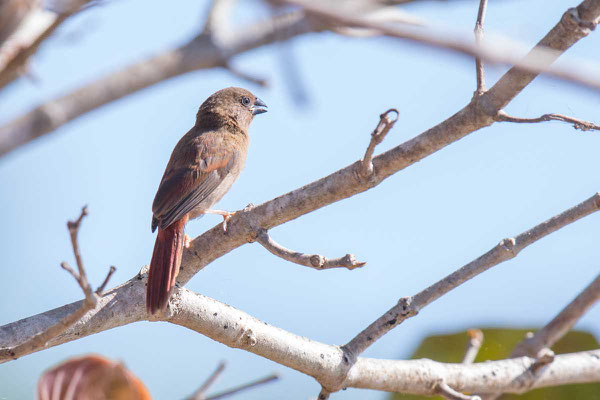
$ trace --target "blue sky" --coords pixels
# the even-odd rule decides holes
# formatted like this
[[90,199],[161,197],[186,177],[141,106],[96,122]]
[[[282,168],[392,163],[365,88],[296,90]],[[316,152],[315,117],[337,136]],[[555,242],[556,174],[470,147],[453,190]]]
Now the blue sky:
[[[244,173],[218,206],[229,211],[264,202],[344,167],[361,157],[380,113],[393,106],[400,110],[400,120],[376,152],[395,146],[449,117],[468,102],[475,87],[474,62],[468,58],[386,38],[358,39],[329,34],[311,34],[289,42],[309,103],[300,105],[291,95],[282,72],[281,45],[267,46],[234,59],[235,66],[269,80],[269,89],[258,88],[223,71],[200,71],[172,79],[94,111],[0,160],[0,206],[4,216],[0,244],[5,276],[0,282],[0,325],[81,299],[80,290],[58,264],[63,260],[74,263],[65,221],[75,218],[86,203],[90,210],[79,237],[91,282],[100,283],[110,265],[118,266],[112,284],[127,280],[149,262],[155,237],[150,231],[151,203],[174,143],[192,126],[197,108],[210,93],[229,85],[249,88],[269,105],[269,112],[256,118],[251,129],[251,146]],[[257,244],[246,245],[217,260],[194,277],[187,286],[291,332],[330,344],[343,344],[404,296],[412,295],[490,249],[504,237],[515,235],[600,191],[600,133],[576,131],[567,124],[552,122],[533,125],[498,124],[470,135],[388,179],[375,189],[329,206],[272,230],[271,235],[287,248],[337,257],[350,252],[369,264],[359,270],[316,271],[279,260]],[[458,288],[388,334],[365,353],[368,357],[407,358],[426,335],[486,326],[537,327],[546,323],[598,274],[600,215],[592,215],[530,246],[515,259],[498,266]],[[283,380],[244,395],[247,399],[315,397],[319,388],[313,379],[242,350],[230,349],[199,334],[164,323],[139,323],[102,333],[0,366],[0,399],[30,398],[40,372],[64,358],[93,351],[123,361],[148,385],[155,398],[181,398],[193,391],[223,358],[230,364],[215,391],[279,371]],[[201,29],[205,8],[191,1],[169,6],[157,1],[130,0],[108,3],[70,20],[35,56],[32,67],[39,83],[23,80],[4,91],[0,121],[6,121],[38,103],[162,49],[182,43]],[[549,79],[539,77],[509,105],[506,112],[527,118],[553,112],[600,122],[600,95]],[[572,1],[490,2],[485,28],[533,45],[555,24]],[[428,20],[468,32],[474,25],[478,1],[416,3],[405,9]],[[566,55],[600,61],[598,31],[574,46]],[[576,326],[600,335],[600,308],[594,307]],[[188,223],[187,233],[194,237],[221,221],[216,215]],[[349,389],[334,396],[343,399],[382,399],[382,393]],[[239,19],[248,20],[260,13],[250,1],[239,11]],[[501,66],[486,69],[489,86],[506,70]]]

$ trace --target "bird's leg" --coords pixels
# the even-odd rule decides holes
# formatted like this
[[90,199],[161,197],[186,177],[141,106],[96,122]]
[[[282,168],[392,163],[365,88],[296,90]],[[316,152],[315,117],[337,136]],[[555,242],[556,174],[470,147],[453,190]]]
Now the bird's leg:
[[223,225],[223,229],[225,233],[227,230],[227,224],[228,220],[237,212],[232,212],[220,210],[215,210],[207,209],[209,210],[204,210],[204,214],[215,214],[220,215],[224,218]]
[[189,249],[192,238],[185,233],[184,236],[184,247]]

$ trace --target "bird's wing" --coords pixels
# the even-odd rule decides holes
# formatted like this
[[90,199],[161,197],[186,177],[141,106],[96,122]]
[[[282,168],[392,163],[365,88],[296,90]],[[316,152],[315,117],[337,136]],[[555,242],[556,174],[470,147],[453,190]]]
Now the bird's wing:
[[153,230],[159,225],[163,230],[175,221],[180,219],[195,208],[215,190],[223,181],[235,164],[236,160],[239,156],[237,150],[223,145],[222,137],[214,132],[203,134],[193,142],[184,142],[179,144],[174,151],[174,156],[179,148],[182,150],[178,153],[179,157],[172,156],[161,182],[153,203]]

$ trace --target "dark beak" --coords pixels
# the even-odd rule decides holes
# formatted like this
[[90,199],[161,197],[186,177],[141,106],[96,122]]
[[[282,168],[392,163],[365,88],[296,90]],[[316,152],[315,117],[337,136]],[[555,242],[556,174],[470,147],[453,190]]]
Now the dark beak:
[[267,112],[266,107],[267,109],[267,106],[263,101],[258,98],[256,98],[256,99],[253,106],[251,107],[252,115],[256,115]]

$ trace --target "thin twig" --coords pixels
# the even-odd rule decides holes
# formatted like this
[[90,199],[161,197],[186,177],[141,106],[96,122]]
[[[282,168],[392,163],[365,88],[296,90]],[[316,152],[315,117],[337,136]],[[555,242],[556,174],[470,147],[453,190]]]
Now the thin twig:
[[[95,297],[92,294],[92,290],[88,282],[88,281],[80,251],[78,241],[78,234],[83,218],[88,215],[87,205],[81,209],[81,213],[77,220],[73,221],[68,221],[67,225],[70,235],[73,250],[78,270],[78,277],[75,278],[78,281],[86,296],[86,301],[95,301]],[[74,272],[67,270],[72,274]],[[64,265],[61,266],[66,269]]]
[[[399,111],[393,108],[386,111],[380,115],[380,120],[378,124],[371,134],[371,139],[364,156],[360,165],[360,174],[364,179],[373,175],[373,167],[372,160],[375,147],[382,142],[387,134],[397,121],[399,117]],[[393,119],[388,116],[392,113],[396,113],[396,117]]]
[[[55,324],[41,332],[37,333],[27,340],[19,345],[0,349],[0,361],[4,361],[12,359],[16,359],[23,355],[39,350],[45,347],[50,340],[60,335],[78,321],[90,310],[94,309],[97,305],[99,295],[93,292],[88,282],[78,246],[77,236],[82,220],[87,214],[87,208],[83,207],[79,218],[75,221],[69,221],[67,225],[70,233],[73,249],[78,266],[79,273],[75,272],[65,261],[59,265],[70,274],[75,279],[85,295],[85,299],[80,307],[73,312],[62,318]],[[108,280],[116,268],[112,266],[102,285],[102,289],[107,284]]]
[[260,229],[256,241],[262,245],[266,249],[273,254],[288,261],[319,270],[334,268],[346,268],[350,270],[364,266],[367,262],[358,262],[353,254],[347,254],[342,257],[334,259],[330,259],[318,254],[307,254],[293,251],[282,246],[273,240],[265,229]]
[[462,364],[469,364],[473,363],[480,349],[484,339],[484,335],[482,331],[478,329],[469,329],[467,332],[469,339],[465,353],[464,358],[463,356]]
[[[521,250],[547,235],[600,209],[600,193],[596,193],[592,197],[573,207],[512,238],[503,239],[499,244],[486,253],[434,284],[412,297],[401,298],[399,302],[350,341],[342,347],[345,356],[347,371],[349,371],[359,355],[367,349],[373,343],[405,320],[416,315],[426,306],[470,279],[484,272],[492,267],[515,257]],[[345,377],[341,376],[340,387]]]
[[105,288],[109,281],[112,276],[116,270],[116,266],[110,266],[109,271],[105,279],[101,285],[97,288],[95,292],[97,295],[102,296]]
[[275,373],[268,376],[246,384],[241,385],[237,387],[229,389],[223,392],[212,395],[206,398],[206,400],[215,400],[224,398],[238,393],[242,391],[246,390],[275,381],[279,379],[279,375]]
[[496,121],[502,122],[525,123],[536,123],[549,121],[553,120],[565,122],[573,124],[573,128],[583,131],[600,130],[600,126],[591,122],[559,114],[545,114],[537,118],[520,118],[511,116],[502,110],[500,110],[496,117]]
[[188,400],[205,400],[204,394],[214,383],[224,370],[226,366],[226,361],[221,361],[218,365],[214,372],[210,375],[200,387],[200,388],[189,397]]
[[[487,0],[480,0],[477,19],[474,31],[475,37],[475,41],[478,46],[481,46],[484,30],[483,31],[485,17],[486,13],[487,4]],[[476,57],[475,61],[476,65],[476,72],[477,86],[475,94],[480,95],[486,91],[485,78],[484,63],[480,57]]]
[[266,79],[254,76],[250,74],[239,69],[231,64],[232,63],[227,62],[223,67],[233,75],[243,80],[245,80],[251,83],[261,87],[268,87],[268,82]]
[[435,386],[435,392],[445,398],[449,400],[481,400],[480,396],[474,396],[466,395],[457,391],[453,389],[448,385],[446,384],[444,380],[440,380]]

